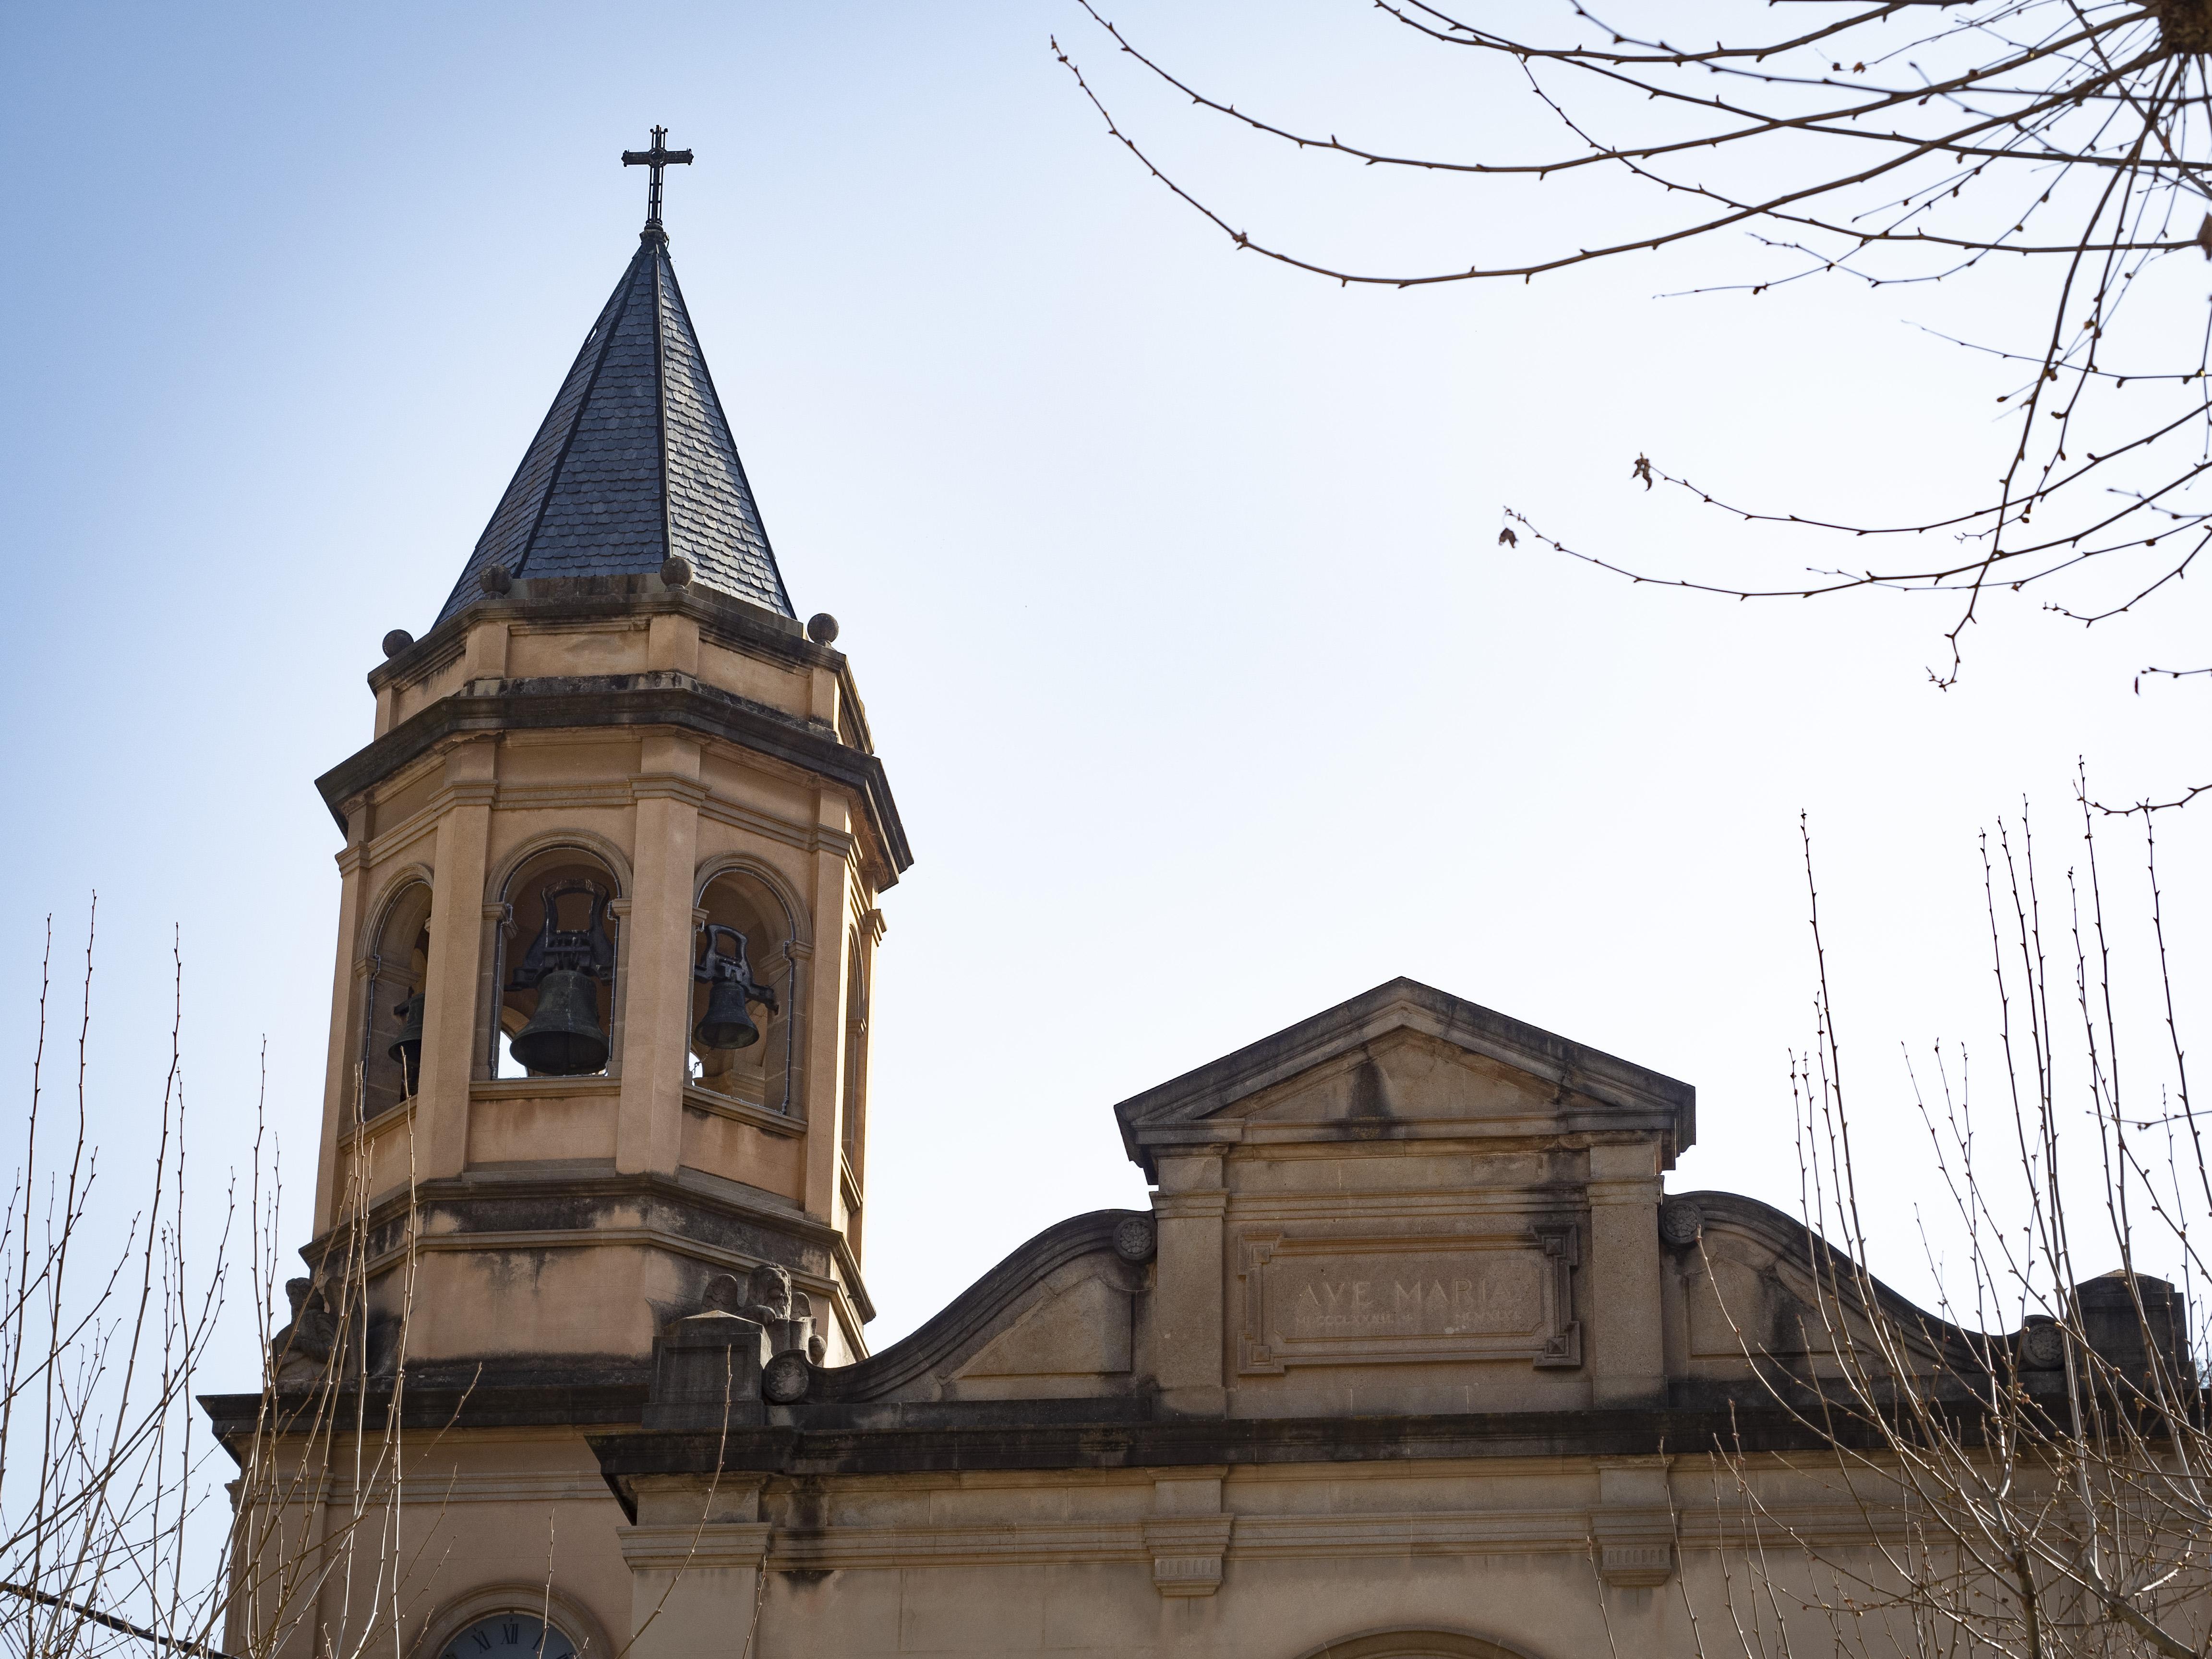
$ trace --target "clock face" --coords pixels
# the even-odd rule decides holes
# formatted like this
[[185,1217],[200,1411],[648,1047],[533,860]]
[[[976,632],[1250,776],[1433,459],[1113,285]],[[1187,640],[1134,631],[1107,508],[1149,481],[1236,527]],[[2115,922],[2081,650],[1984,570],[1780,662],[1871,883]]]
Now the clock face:
[[518,1611],[493,1613],[467,1626],[447,1644],[441,1659],[577,1659],[577,1648],[558,1626],[544,1625],[537,1614]]

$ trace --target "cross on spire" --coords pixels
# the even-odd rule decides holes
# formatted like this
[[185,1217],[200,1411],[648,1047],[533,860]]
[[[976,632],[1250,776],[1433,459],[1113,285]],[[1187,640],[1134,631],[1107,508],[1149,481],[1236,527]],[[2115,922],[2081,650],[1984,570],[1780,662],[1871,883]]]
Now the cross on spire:
[[691,164],[694,156],[690,149],[671,150],[665,148],[666,128],[657,125],[652,129],[653,147],[648,150],[623,152],[622,158],[624,166],[642,165],[649,168],[648,212],[646,228],[647,234],[662,232],[663,169],[669,164]]

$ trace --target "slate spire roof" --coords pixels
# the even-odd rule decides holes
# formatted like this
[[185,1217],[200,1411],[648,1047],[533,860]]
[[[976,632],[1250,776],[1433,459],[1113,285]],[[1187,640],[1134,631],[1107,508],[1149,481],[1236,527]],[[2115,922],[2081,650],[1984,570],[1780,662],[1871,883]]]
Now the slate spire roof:
[[795,616],[678,284],[663,232],[648,226],[636,253],[601,313],[441,611],[441,623],[482,595],[482,573],[498,564],[513,578],[600,576],[655,573],[672,554],[689,560],[695,581],[790,617]]

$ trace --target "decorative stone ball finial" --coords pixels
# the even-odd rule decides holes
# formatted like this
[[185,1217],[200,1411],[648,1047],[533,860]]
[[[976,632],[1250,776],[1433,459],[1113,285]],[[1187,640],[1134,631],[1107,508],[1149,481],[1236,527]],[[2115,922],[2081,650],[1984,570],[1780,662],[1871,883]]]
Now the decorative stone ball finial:
[[690,561],[681,555],[672,555],[663,561],[659,574],[663,585],[670,588],[681,588],[689,585],[693,579],[693,568]]
[[416,642],[413,635],[404,629],[393,629],[382,636],[381,647],[386,659],[395,658],[412,647]]
[[1127,1262],[1139,1264],[1151,1259],[1157,1248],[1156,1230],[1151,1216],[1133,1214],[1123,1218],[1115,1228],[1113,1243],[1116,1254]]
[[806,624],[807,636],[815,642],[826,647],[830,645],[837,639],[840,630],[836,618],[830,613],[821,612],[814,615]]
[[512,574],[503,565],[495,562],[479,573],[478,581],[481,589],[486,595],[495,596],[504,594],[510,591],[513,584]]
[[762,1371],[762,1390],[766,1400],[782,1404],[796,1403],[805,1397],[811,1387],[812,1369],[807,1356],[794,1349],[775,1356]]
[[2065,1355],[2065,1338],[2061,1328],[2048,1316],[2030,1316],[2021,1334],[2019,1350],[2022,1362],[2030,1368],[2039,1370],[2055,1370],[2063,1364]]

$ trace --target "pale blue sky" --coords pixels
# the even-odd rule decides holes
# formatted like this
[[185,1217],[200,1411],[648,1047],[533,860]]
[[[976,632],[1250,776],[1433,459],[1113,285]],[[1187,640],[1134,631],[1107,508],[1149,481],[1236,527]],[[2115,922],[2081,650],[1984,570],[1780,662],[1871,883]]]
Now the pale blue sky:
[[[296,1194],[319,1115],[339,843],[311,780],[367,739],[380,636],[427,627],[632,245],[643,181],[616,162],[658,120],[700,158],[669,183],[672,252],[797,606],[836,612],[918,859],[889,898],[876,1042],[869,1269],[884,1340],[908,1328],[1035,1229],[1079,1209],[1142,1201],[1108,1109],[1118,1099],[1402,972],[1695,1083],[1702,1140],[1672,1180],[1796,1202],[1785,1052],[1808,1037],[1810,979],[1796,815],[1812,813],[1862,1121],[1882,1150],[1883,1271],[1917,1285],[1908,1200],[1926,1189],[1901,1104],[1897,1045],[1989,1032],[1974,831],[2029,793],[2060,868],[2074,757],[2121,797],[2202,779],[2204,683],[2129,690],[2143,663],[2205,658],[2201,593],[2085,636],[2015,601],[1983,629],[1960,688],[1929,689],[1946,614],[1893,598],[1751,607],[1631,587],[1533,550],[1495,547],[1501,504],[1652,568],[1851,556],[1761,540],[1644,495],[1626,476],[1642,448],[1746,495],[1903,513],[1993,467],[1984,375],[1899,321],[1951,304],[2002,320],[2014,301],[1805,288],[1749,300],[1654,301],[1716,269],[1732,247],[1520,288],[1350,292],[1239,258],[1114,147],[1046,46],[1057,32],[1160,149],[1271,227],[1329,248],[1449,252],[1553,222],[1569,197],[1483,198],[1310,161],[1286,168],[1132,81],[1072,4],[0,8],[0,295],[12,324],[0,392],[0,526],[15,621],[0,678],[10,793],[0,824],[0,1066],[21,1078],[41,918],[74,949],[90,889],[103,908],[96,1099],[110,1136],[128,1136],[166,1054],[166,940],[182,924],[190,1070],[203,1168],[241,1158],[260,1038]],[[1416,143],[1509,128],[1528,111],[1452,82],[1349,0],[1193,6],[1138,0],[1114,15],[1233,96]],[[2169,920],[2207,938],[2203,822],[2172,829]]]

